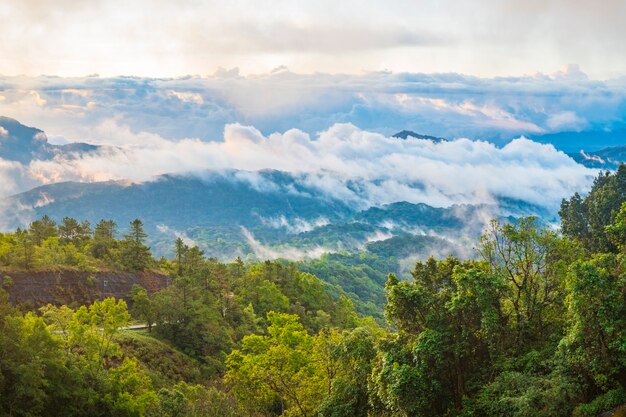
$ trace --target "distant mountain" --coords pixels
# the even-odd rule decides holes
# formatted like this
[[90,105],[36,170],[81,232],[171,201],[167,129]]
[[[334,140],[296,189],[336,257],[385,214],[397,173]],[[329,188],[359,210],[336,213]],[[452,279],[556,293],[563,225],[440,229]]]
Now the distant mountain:
[[[149,244],[156,256],[171,255],[173,242],[177,236],[197,245],[209,255],[227,260],[238,256],[299,258],[322,252],[384,251],[391,257],[421,257],[436,253],[458,254],[461,246],[472,246],[472,240],[478,237],[487,218],[533,214],[543,215],[540,208],[518,201],[501,200],[499,205],[460,205],[444,208],[401,202],[360,211],[348,202],[331,197],[297,175],[271,170],[256,172],[230,170],[221,172],[202,172],[191,175],[163,175],[145,182],[115,181],[87,183],[67,182],[45,185],[0,201],[0,225],[5,231],[25,226],[29,222],[46,214],[59,222],[66,216],[95,223],[102,219],[113,219],[122,234],[131,220],[141,218],[150,236]],[[42,130],[26,126],[13,119],[0,116],[0,158],[25,163],[59,157],[71,159],[90,152],[101,151],[110,148],[81,143],[51,145]],[[446,139],[403,131],[393,136],[402,139],[415,138],[440,142]],[[356,182],[349,185],[356,194],[362,187]],[[390,247],[395,245],[403,246],[395,252]]]
[[592,168],[607,169],[612,170],[618,168],[621,163],[626,163],[626,146],[617,146],[602,149],[594,152],[586,152],[582,150],[580,152],[569,154],[575,161],[587,167]]
[[448,140],[444,138],[427,135],[425,135],[413,132],[413,131],[404,130],[402,131],[397,133],[392,136],[392,137],[401,139],[405,139],[405,140],[410,137],[418,139],[430,140],[436,143]]
[[407,234],[426,237],[419,243],[450,235],[456,240],[463,235],[478,237],[482,226],[479,214],[486,210],[495,213],[495,207],[477,206],[455,206],[447,208],[436,208],[425,205],[401,202],[359,211],[342,201],[330,199],[320,195],[319,191],[303,188],[291,174],[275,171],[252,173],[230,171],[222,173],[205,173],[202,177],[192,176],[165,175],[143,183],[114,181],[95,183],[68,182],[46,185],[0,201],[0,207],[11,207],[3,213],[4,227],[10,229],[23,225],[25,219],[39,218],[45,214],[58,221],[67,216],[89,221],[94,224],[101,219],[114,219],[123,233],[130,221],[137,217],[142,219],[150,236],[150,243],[157,255],[171,254],[173,240],[180,235],[197,243],[207,254],[225,259],[253,254],[259,250],[259,245],[279,252],[286,247],[337,251],[364,248],[367,243],[386,240],[398,235]]
[[35,128],[26,126],[14,119],[0,116],[0,158],[27,164],[33,160],[47,160],[59,155],[69,158],[82,154],[98,150],[99,146],[82,143],[75,143],[63,145],[53,145],[49,143],[46,135],[42,130]]
[[578,153],[582,148],[587,152],[595,152],[608,147],[617,147],[626,145],[626,129],[619,129],[611,131],[593,131],[571,132],[563,132],[541,135],[537,135],[529,136],[532,140],[540,143],[551,144],[557,149],[570,154]]
[[[286,174],[269,171],[259,173],[255,177],[258,181],[253,183],[243,177],[242,172],[207,173],[202,177],[165,175],[144,183],[114,182],[87,183],[67,182],[42,186],[2,201],[2,207],[15,207],[4,215],[5,227],[13,228],[20,225],[26,217],[37,218],[46,214],[59,221],[65,216],[88,220],[94,224],[101,219],[114,219],[122,231],[133,218],[142,218],[159,254],[170,250],[159,246],[159,239],[170,245],[177,234],[185,233],[206,243],[205,248],[212,254],[237,255],[237,251],[250,252],[240,227],[248,228],[254,235],[276,239],[289,232],[280,227],[280,219],[297,219],[301,221],[312,221],[321,217],[333,223],[350,215],[354,210],[339,201],[332,201],[298,192],[292,178]],[[265,181],[268,188],[262,188]]]

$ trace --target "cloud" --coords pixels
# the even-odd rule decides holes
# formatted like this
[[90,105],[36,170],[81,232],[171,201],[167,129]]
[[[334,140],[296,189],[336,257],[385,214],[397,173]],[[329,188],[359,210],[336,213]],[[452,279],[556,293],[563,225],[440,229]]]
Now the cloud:
[[0,72],[7,74],[41,74],[73,75],[94,73],[169,76],[213,72],[218,66],[227,67],[239,66],[245,74],[260,70],[265,71],[280,65],[287,65],[301,72],[357,72],[363,70],[429,71],[434,72],[458,71],[483,74],[529,73],[557,68],[566,63],[576,62],[603,75],[625,70],[625,58],[619,51],[626,33],[623,23],[626,13],[624,1],[608,0],[598,2],[557,0],[549,2],[513,0],[508,1],[484,0],[479,3],[444,0],[435,2],[399,0],[345,1],[251,1],[219,2],[184,0],[174,3],[161,0],[126,2],[111,0],[44,2],[40,0],[4,0],[0,6],[0,56],[12,58],[0,60]]
[[563,111],[550,115],[547,120],[546,125],[553,131],[560,131],[564,130],[569,131],[580,131],[588,126],[587,121],[583,118],[579,116],[573,111]]
[[125,127],[135,139],[140,134],[154,134],[169,140],[197,138],[203,141],[220,141],[225,124],[236,123],[254,126],[266,135],[295,128],[311,134],[325,130],[337,123],[351,123],[364,129],[389,135],[404,129],[449,138],[466,137],[493,140],[504,143],[514,137],[575,130],[613,130],[626,126],[626,78],[603,81],[591,79],[568,67],[562,72],[515,77],[481,78],[452,73],[440,74],[369,72],[356,75],[298,74],[285,70],[242,77],[236,71],[226,77],[227,71],[205,77],[191,76],[174,79],[155,79],[131,77],[100,78],[96,77],[65,78],[53,77],[0,77],[0,89],[5,99],[0,102],[0,113],[42,129],[57,142],[77,141],[103,143],[123,143],[130,135],[105,128],[107,123]]
[[170,90],[168,93],[183,102],[189,102],[201,105],[205,102],[201,94],[197,93],[187,92],[181,92]]
[[37,132],[33,137],[33,139],[40,141],[47,141],[47,137],[45,133],[43,132]]
[[328,218],[321,216],[310,221],[302,218],[297,217],[290,219],[286,218],[283,214],[282,216],[266,218],[259,215],[262,224],[277,229],[285,229],[288,233],[295,234],[312,231],[317,228],[330,224],[330,220]]
[[393,237],[394,236],[392,233],[383,231],[381,230],[377,230],[376,232],[370,235],[366,236],[365,243],[377,242],[387,240]]
[[[36,160],[26,166],[5,161],[0,166],[0,195],[15,193],[33,186],[66,180],[101,181],[112,179],[147,180],[164,173],[191,173],[236,171],[235,180],[244,181],[259,190],[293,193],[313,193],[363,208],[402,200],[438,206],[492,202],[496,198],[521,199],[554,211],[562,198],[587,189],[596,171],[583,168],[553,147],[532,142],[521,135],[585,129],[606,130],[622,128],[626,119],[626,78],[606,81],[593,80],[571,65],[561,72],[520,77],[481,78],[457,74],[425,74],[370,72],[359,75],[296,74],[284,69],[268,74],[244,76],[225,70],[215,76],[171,79],[117,78],[0,77],[3,97],[0,112],[45,130],[56,143],[83,141],[103,145],[102,150],[71,159]],[[400,140],[388,136],[404,128],[457,140],[439,143],[414,139]],[[293,185],[278,184],[258,172],[269,169],[289,172],[294,179]],[[285,228],[306,227],[286,219]],[[499,144],[466,139],[462,137],[491,139]]]
[[[562,198],[589,187],[597,171],[585,168],[552,146],[540,144],[524,138],[518,138],[502,147],[487,142],[462,139],[437,143],[413,138],[403,140],[360,129],[350,124],[336,124],[314,136],[296,129],[266,136],[253,127],[233,123],[225,127],[223,140],[219,142],[204,142],[196,139],[168,140],[156,135],[143,132],[135,134],[128,128],[109,120],[102,131],[111,131],[123,144],[69,159],[59,156],[51,160],[36,160],[25,166],[6,162],[7,172],[21,179],[3,191],[10,192],[22,186],[71,180],[80,181],[128,180],[146,181],[165,173],[190,174],[202,177],[204,172],[231,173],[234,180],[246,182],[256,189],[264,192],[305,193],[350,204],[359,209],[400,201],[423,203],[440,207],[456,204],[478,204],[492,201],[497,198],[518,199],[555,211]],[[316,225],[278,218],[266,220],[271,224],[293,229],[305,229]],[[267,170],[275,170],[289,173],[294,181],[288,184],[274,182],[271,176],[261,174]]]
[[7,129],[1,126],[0,127],[0,138],[4,138],[8,137],[8,133]]
[[9,195],[23,191],[40,184],[38,180],[32,177],[28,171],[29,168],[16,161],[8,161],[0,158],[0,197]]
[[325,253],[329,253],[331,250],[318,246],[311,249],[303,249],[292,247],[270,247],[259,242],[249,230],[244,227],[240,228],[248,244],[257,258],[262,260],[287,259],[292,260],[315,259],[320,257]]
[[37,208],[45,206],[54,202],[55,201],[53,197],[44,192],[40,192],[40,197],[35,203],[33,208]]
[[158,232],[181,239],[185,245],[190,247],[194,247],[198,244],[184,232],[174,229],[164,224],[157,224],[156,228]]

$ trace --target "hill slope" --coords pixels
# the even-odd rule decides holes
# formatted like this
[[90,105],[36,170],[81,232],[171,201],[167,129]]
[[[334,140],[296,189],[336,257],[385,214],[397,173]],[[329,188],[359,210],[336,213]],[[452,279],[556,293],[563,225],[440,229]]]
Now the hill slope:
[[74,143],[63,145],[54,145],[49,143],[46,135],[42,130],[24,125],[14,119],[6,117],[0,116],[0,158],[11,161],[16,161],[25,164],[27,164],[33,160],[48,160],[58,156],[62,156],[68,158],[72,158],[82,154],[98,150],[101,147],[84,143]]

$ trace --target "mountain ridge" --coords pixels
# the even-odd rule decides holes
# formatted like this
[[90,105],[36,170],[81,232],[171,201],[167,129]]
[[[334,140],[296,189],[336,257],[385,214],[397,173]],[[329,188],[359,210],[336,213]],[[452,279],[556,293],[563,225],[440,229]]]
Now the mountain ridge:
[[3,116],[0,116],[0,158],[7,160],[19,162],[23,164],[27,164],[34,160],[48,160],[60,156],[71,159],[81,155],[100,150],[101,146],[78,142],[61,145],[49,144],[47,136],[43,130],[25,125],[15,119]]
[[427,140],[433,141],[435,143],[444,142],[449,140],[441,137],[437,137],[418,133],[408,130],[403,130],[391,136],[393,137],[405,140],[410,137],[418,139]]

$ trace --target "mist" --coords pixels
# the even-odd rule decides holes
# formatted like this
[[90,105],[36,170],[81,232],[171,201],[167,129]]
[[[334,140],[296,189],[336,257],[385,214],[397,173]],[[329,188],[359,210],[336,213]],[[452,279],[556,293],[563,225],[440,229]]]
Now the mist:
[[[562,198],[588,189],[597,172],[580,165],[550,145],[540,144],[521,137],[501,147],[488,142],[465,139],[439,142],[412,138],[404,140],[361,129],[351,124],[336,124],[314,136],[295,128],[266,136],[253,126],[230,124],[225,127],[222,142],[206,142],[196,139],[169,140],[152,133],[133,133],[128,127],[109,121],[106,128],[115,130],[119,145],[80,155],[58,155],[48,160],[34,160],[27,164],[0,160],[1,193],[5,196],[39,185],[64,181],[80,181],[85,182],[115,180],[148,181],[167,173],[194,175],[202,177],[204,173],[234,171],[236,179],[263,191],[271,190],[298,194],[298,189],[272,183],[269,178],[256,174],[267,169],[289,173],[302,188],[315,193],[317,197],[343,201],[359,209],[401,201],[445,207],[457,204],[495,203],[500,198],[521,200],[555,212]],[[301,229],[311,228],[305,224],[288,224],[283,221],[282,227]],[[282,219],[272,219],[269,223],[279,227]],[[43,196],[39,204],[48,204]]]

